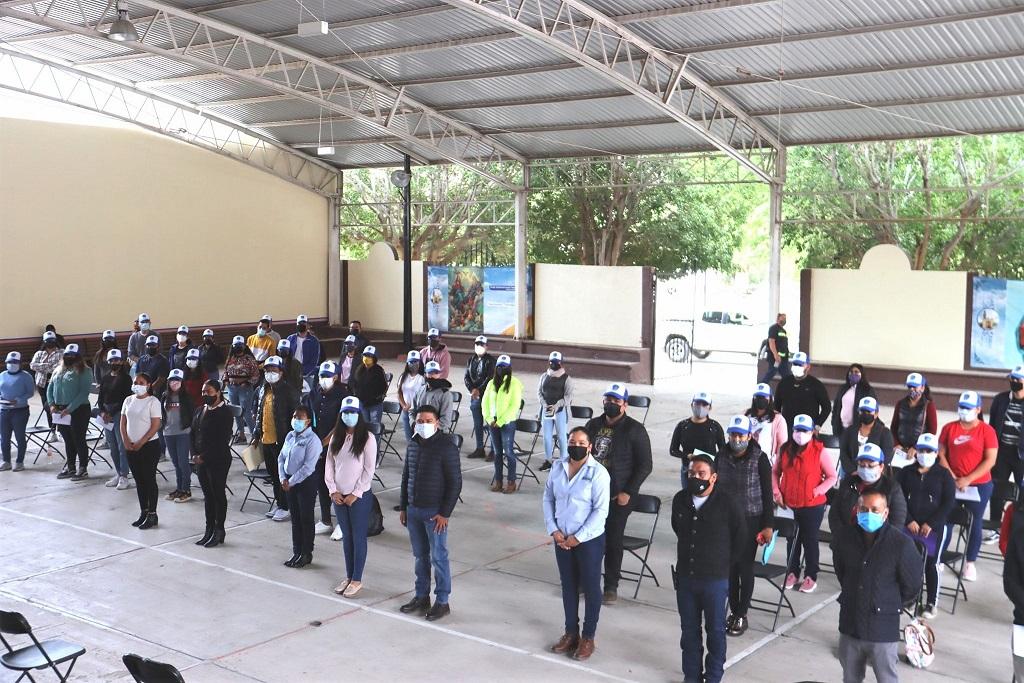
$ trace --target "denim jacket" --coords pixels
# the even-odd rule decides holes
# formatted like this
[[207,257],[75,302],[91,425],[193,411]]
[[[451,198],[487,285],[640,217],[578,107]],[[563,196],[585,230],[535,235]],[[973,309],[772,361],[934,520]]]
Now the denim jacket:
[[310,426],[300,433],[293,431],[289,431],[285,439],[279,455],[279,473],[281,481],[288,480],[291,485],[299,484],[313,474],[323,448],[321,440]]
[[586,461],[574,477],[570,481],[566,462],[557,459],[553,464],[546,483],[543,498],[543,509],[548,535],[560,531],[567,536],[574,535],[579,542],[583,543],[598,537],[604,533],[606,519],[609,511],[610,489],[610,478],[606,469],[589,455]]

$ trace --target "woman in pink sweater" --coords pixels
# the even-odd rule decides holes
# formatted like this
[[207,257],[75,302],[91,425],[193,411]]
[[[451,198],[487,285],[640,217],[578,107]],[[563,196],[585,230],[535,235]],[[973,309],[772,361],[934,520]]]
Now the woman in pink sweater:
[[751,436],[756,438],[762,451],[766,453],[773,465],[776,461],[779,451],[788,439],[788,426],[784,417],[772,408],[772,393],[770,385],[761,383],[757,385],[753,394],[751,406],[744,414],[751,419],[753,429]]
[[361,406],[358,398],[351,396],[343,399],[337,423],[329,438],[325,467],[325,482],[334,504],[335,515],[343,534],[343,544],[347,577],[333,590],[346,597],[354,597],[362,588],[362,576],[367,554],[367,536],[369,517],[373,503],[371,488],[377,457],[377,443],[361,413]]

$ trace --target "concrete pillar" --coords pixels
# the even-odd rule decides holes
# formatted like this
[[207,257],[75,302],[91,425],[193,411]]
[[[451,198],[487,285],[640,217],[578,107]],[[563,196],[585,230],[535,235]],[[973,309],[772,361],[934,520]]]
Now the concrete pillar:
[[327,301],[327,316],[329,325],[338,326],[345,324],[342,319],[344,306],[343,297],[348,295],[342,291],[340,251],[340,224],[339,209],[341,186],[341,172],[339,177],[336,194],[328,198],[328,221],[329,229],[327,233],[328,244],[327,255],[328,282]]
[[515,193],[515,271],[516,305],[515,339],[525,339],[527,335],[527,281],[528,259],[527,243],[529,170],[528,166],[523,167],[523,189]]
[[786,165],[785,147],[780,152],[777,161],[777,181],[770,184],[770,247],[769,274],[769,306],[770,320],[774,321],[779,312],[781,292],[781,250],[782,204]]

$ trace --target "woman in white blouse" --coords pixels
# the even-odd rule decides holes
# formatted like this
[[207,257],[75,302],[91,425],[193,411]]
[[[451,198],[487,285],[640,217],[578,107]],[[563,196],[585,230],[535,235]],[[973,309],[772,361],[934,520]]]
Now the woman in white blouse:
[[132,388],[133,395],[126,398],[122,406],[120,428],[125,449],[128,455],[129,468],[135,480],[141,515],[132,525],[141,529],[147,529],[157,526],[158,522],[156,511],[159,494],[156,478],[157,465],[160,455],[158,432],[160,428],[162,411],[160,400],[152,395],[152,380],[145,373],[141,372],[135,376]]

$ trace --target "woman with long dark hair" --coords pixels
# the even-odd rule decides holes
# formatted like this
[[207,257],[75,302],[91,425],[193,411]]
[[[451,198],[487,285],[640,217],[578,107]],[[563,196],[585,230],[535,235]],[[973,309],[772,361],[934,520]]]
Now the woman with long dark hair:
[[236,419],[237,426],[235,443],[240,444],[247,443],[244,428],[248,425],[250,436],[256,432],[255,418],[252,409],[252,404],[256,387],[260,379],[260,370],[259,365],[242,336],[238,335],[233,338],[231,349],[225,365],[226,391],[230,403],[241,408],[241,412]]
[[163,428],[165,445],[174,466],[176,477],[176,489],[167,496],[167,500],[177,503],[191,501],[191,456],[190,452],[191,440],[190,434],[194,411],[194,403],[184,387],[184,373],[179,367],[169,372],[167,387],[163,397]]
[[[488,385],[482,398],[482,410],[485,421],[490,425],[492,444],[495,450],[494,467],[494,476],[490,488],[491,492],[516,493],[516,470],[517,462],[514,450],[515,424],[518,417],[522,398],[522,382],[512,375],[511,360],[508,355],[501,355],[497,360],[492,381]],[[502,487],[503,462],[507,465],[506,482]]]
[[751,419],[752,434],[756,439],[762,451],[766,453],[773,464],[777,459],[779,452],[788,439],[788,426],[784,417],[774,410],[772,403],[772,390],[769,384],[761,383],[755,387],[750,408],[744,414]]
[[937,434],[937,413],[926,378],[921,373],[913,372],[908,375],[906,380],[907,394],[896,403],[890,427],[895,447],[914,458],[916,444],[922,434]]
[[209,548],[222,544],[225,539],[225,522],[227,506],[226,481],[231,463],[230,441],[232,436],[232,414],[224,399],[221,382],[214,380],[209,380],[204,383],[202,390],[203,407],[195,413],[191,431],[192,461],[197,467],[197,475],[203,492],[205,505],[205,534],[196,544]]
[[842,434],[845,429],[857,423],[858,415],[858,406],[861,400],[866,397],[877,398],[875,391],[868,380],[863,366],[859,363],[852,363],[848,367],[843,385],[838,389],[834,398],[831,414],[832,433],[838,437]]
[[47,402],[55,419],[67,420],[70,416],[70,424],[58,424],[57,427],[64,442],[67,462],[58,478],[70,478],[74,481],[83,481],[88,477],[89,451],[86,436],[91,416],[89,397],[93,378],[84,361],[78,344],[72,343],[65,347],[61,362],[54,370],[47,388]]
[[424,367],[418,350],[410,350],[407,355],[407,362],[399,379],[397,395],[402,411],[401,416],[402,423],[407,442],[411,441],[413,433],[413,405],[420,388],[425,385]]
[[362,589],[362,577],[367,555],[367,533],[373,498],[371,488],[376,464],[377,446],[375,437],[369,432],[368,422],[362,417],[360,401],[354,397],[346,397],[343,401],[336,425],[331,435],[326,458],[324,479],[334,504],[335,514],[341,529],[347,577],[333,590],[346,597],[354,597]]

